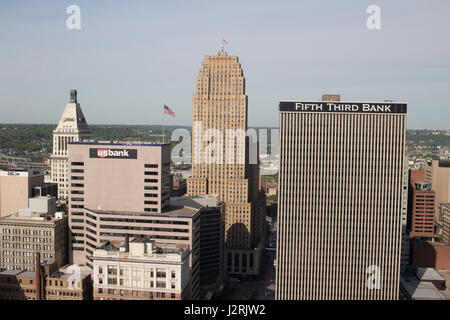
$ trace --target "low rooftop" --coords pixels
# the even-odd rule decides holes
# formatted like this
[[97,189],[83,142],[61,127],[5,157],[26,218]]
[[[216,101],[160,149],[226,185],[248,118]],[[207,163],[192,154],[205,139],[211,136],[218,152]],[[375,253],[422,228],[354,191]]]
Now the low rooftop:
[[158,143],[146,141],[115,141],[107,140],[109,141],[101,140],[82,140],[84,141],[74,142],[69,142],[69,144],[73,144],[75,145],[79,144],[84,145],[110,145],[129,146],[159,146],[170,145],[170,143]]
[[406,291],[408,298],[415,300],[445,300],[445,298],[442,294],[436,287],[433,283],[427,282],[419,281],[416,276],[402,276],[400,280],[401,287]]
[[49,278],[65,280],[82,280],[90,276],[89,274],[77,272],[70,273],[56,272],[49,276]]
[[417,270],[417,278],[421,281],[445,281],[445,279],[433,268],[424,268],[418,267]]
[[88,210],[96,213],[105,214],[115,214],[119,215],[120,214],[132,216],[141,216],[164,217],[191,217],[195,215],[198,211],[198,209],[186,206],[180,206],[170,205],[165,211],[160,213],[140,212],[126,212],[122,211],[104,210],[94,210],[86,208]]
[[0,218],[0,221],[5,221],[20,220],[18,221],[24,220],[22,221],[51,222],[61,219],[64,215],[64,213],[60,212],[55,213],[54,217],[51,215],[47,213],[37,212],[32,211],[28,209],[22,209],[17,212],[12,214],[11,215]]
[[141,238],[136,238],[129,242],[127,250],[125,241],[118,245],[116,245],[108,241],[104,243],[95,250],[93,256],[95,258],[107,257],[109,258],[133,260],[136,259],[155,260],[164,259],[165,261],[180,262],[187,257],[190,252],[189,248],[186,249],[182,248],[172,248],[161,245],[157,245],[153,239],[143,237]]
[[172,197],[170,198],[170,202],[171,206],[185,206],[200,209],[203,207],[216,207],[220,205],[219,196],[217,195],[198,195],[196,196],[190,196]]
[[0,271],[0,275],[8,275],[15,276],[20,274],[24,272],[24,270],[9,270],[5,269]]

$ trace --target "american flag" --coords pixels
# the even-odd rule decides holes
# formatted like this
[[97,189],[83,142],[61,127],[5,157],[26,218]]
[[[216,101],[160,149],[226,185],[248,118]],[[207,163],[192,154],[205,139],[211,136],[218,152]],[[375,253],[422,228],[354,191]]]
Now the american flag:
[[166,113],[174,117],[175,117],[175,113],[166,105],[164,105],[164,113]]
[[16,167],[17,166],[15,162],[11,160],[8,161],[9,166],[14,167]]
[[229,42],[224,39],[223,40],[223,44],[229,44]]

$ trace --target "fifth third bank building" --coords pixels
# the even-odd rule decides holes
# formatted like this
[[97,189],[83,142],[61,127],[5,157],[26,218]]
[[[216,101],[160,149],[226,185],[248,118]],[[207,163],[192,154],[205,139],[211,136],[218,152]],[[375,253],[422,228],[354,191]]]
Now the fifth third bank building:
[[278,227],[276,274],[276,299],[398,299],[402,256],[402,227],[404,227],[406,195],[403,189],[404,183],[406,111],[406,103],[382,102],[343,102],[338,95],[329,100],[325,95],[321,101],[283,101],[279,103],[280,121],[280,157]]

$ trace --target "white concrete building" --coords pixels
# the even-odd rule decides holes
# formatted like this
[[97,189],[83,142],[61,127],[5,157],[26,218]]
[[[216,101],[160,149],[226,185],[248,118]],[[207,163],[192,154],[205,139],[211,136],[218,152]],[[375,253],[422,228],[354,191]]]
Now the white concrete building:
[[122,300],[187,299],[191,299],[189,261],[190,249],[172,248],[165,248],[155,245],[154,241],[144,238],[137,238],[130,242],[126,241],[120,247],[118,243],[114,244],[108,241],[94,251],[93,258],[94,263],[93,274],[94,300],[105,300],[118,299]]
[[91,133],[83,114],[79,103],[77,103],[77,90],[70,90],[70,101],[66,106],[58,125],[53,132],[53,151],[51,157],[51,181],[58,184],[58,198],[68,199],[68,180],[69,176],[68,169],[68,142],[76,142],[81,141],[90,137]]

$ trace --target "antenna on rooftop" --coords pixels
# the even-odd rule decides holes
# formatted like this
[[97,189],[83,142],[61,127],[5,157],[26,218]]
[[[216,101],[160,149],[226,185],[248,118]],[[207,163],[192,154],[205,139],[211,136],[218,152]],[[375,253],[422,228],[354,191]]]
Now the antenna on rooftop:
[[227,42],[224,38],[222,41],[221,48],[221,52],[226,52],[224,50],[224,46],[227,44],[229,44],[228,41]]

